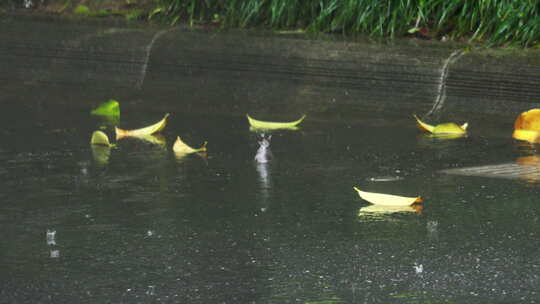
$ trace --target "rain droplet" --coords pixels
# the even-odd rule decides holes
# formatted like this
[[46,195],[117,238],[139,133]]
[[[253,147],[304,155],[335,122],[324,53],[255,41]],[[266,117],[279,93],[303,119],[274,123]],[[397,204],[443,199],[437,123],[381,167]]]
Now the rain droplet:
[[415,263],[414,265],[415,273],[417,274],[419,274],[423,273],[423,266],[424,265],[420,264]]
[[47,229],[46,235],[47,245],[56,245],[55,237],[56,235],[56,230],[51,230]]
[[50,253],[50,258],[59,258],[60,256],[60,251],[57,249],[53,249],[55,250],[51,250]]
[[153,285],[149,285],[147,291],[146,290],[146,295],[152,296],[155,295],[155,286]]

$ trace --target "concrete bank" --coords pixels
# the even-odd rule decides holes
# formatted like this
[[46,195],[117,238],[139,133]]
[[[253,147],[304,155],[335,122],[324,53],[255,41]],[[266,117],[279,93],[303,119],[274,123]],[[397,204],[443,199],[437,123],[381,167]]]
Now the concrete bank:
[[166,108],[172,103],[184,108],[239,113],[258,111],[281,111],[319,113],[330,113],[351,107],[373,107],[388,110],[415,112],[421,114],[442,114],[454,111],[512,115],[540,104],[540,50],[513,51],[503,50],[463,51],[463,46],[416,40],[396,41],[384,44],[365,41],[349,41],[338,38],[315,39],[296,34],[268,34],[246,31],[195,30],[181,27],[146,27],[107,23],[63,21],[50,18],[3,16],[0,22],[0,88],[3,92],[0,102],[49,102],[50,97],[90,104],[110,98],[118,98],[130,102]]

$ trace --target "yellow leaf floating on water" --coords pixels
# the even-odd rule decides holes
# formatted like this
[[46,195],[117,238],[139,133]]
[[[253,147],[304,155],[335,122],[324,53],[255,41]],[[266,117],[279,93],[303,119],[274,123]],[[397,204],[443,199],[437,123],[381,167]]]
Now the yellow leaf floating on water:
[[400,196],[385,194],[369,192],[361,191],[358,187],[353,187],[358,193],[361,198],[375,205],[388,206],[411,206],[412,204],[424,202],[423,201],[420,196],[416,197],[408,197]]
[[207,146],[207,144],[206,140],[200,148],[193,148],[189,146],[181,140],[182,139],[178,136],[173,146],[173,150],[177,156],[182,156],[188,154],[207,151],[206,144]]
[[121,138],[130,136],[133,137],[139,137],[147,135],[151,135],[160,131],[164,129],[166,125],[168,116],[171,115],[168,113],[166,114],[165,114],[164,118],[158,122],[149,126],[143,128],[131,130],[126,130],[115,127],[116,135],[117,139],[121,139]]
[[110,147],[113,144],[110,144],[108,137],[104,132],[98,130],[93,132],[90,143],[93,145],[98,145]]
[[413,115],[417,122],[418,127],[423,130],[427,131],[435,135],[465,135],[467,131],[468,123],[464,123],[464,124],[460,126],[454,123],[445,123],[439,124],[435,126],[422,122],[416,115]]
[[102,165],[107,164],[109,159],[111,147],[115,145],[110,143],[108,137],[104,132],[98,130],[93,132],[90,142],[91,143],[92,153],[93,157],[97,164]]
[[257,120],[251,117],[247,113],[246,117],[247,116],[250,126],[254,129],[268,130],[285,129],[296,130],[298,129],[298,125],[305,119],[306,115],[301,115],[303,116],[299,119],[295,121],[289,122],[274,122]]
[[514,124],[514,131],[512,137],[516,139],[521,140],[527,141],[531,143],[540,143],[540,109],[531,109],[531,110],[521,113],[516,120]]

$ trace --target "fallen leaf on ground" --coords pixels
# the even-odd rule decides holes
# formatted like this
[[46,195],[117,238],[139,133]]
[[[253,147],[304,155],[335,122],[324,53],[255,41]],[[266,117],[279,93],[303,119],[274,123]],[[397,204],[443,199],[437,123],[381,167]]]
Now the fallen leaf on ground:
[[178,136],[173,146],[173,150],[177,156],[182,156],[188,154],[207,151],[206,144],[207,146],[207,144],[206,140],[200,148],[193,148],[189,146],[184,142],[183,142],[179,136]]
[[295,121],[289,122],[274,122],[257,120],[251,117],[247,113],[246,117],[247,116],[250,126],[254,129],[268,130],[285,129],[296,130],[298,129],[298,125],[305,119],[306,115],[304,115],[299,119]]
[[164,129],[166,125],[168,116],[171,115],[168,113],[166,114],[165,114],[164,118],[158,122],[149,126],[143,128],[131,130],[126,130],[115,127],[116,135],[117,140],[122,138],[125,137],[131,136],[132,137],[140,137],[146,135],[151,135],[160,131]]
[[460,126],[454,123],[442,123],[434,126],[423,122],[416,115],[412,115],[416,120],[418,127],[423,130],[431,133],[434,135],[465,135],[467,131],[468,123],[465,123]]
[[420,196],[416,197],[408,197],[392,195],[379,193],[368,192],[362,191],[357,187],[353,187],[358,193],[361,198],[375,205],[388,206],[409,206],[415,203],[419,203],[423,202]]
[[540,143],[540,109],[531,109],[531,110],[521,113],[516,120],[514,124],[514,131],[512,137],[516,139],[521,140],[527,141],[531,143]]

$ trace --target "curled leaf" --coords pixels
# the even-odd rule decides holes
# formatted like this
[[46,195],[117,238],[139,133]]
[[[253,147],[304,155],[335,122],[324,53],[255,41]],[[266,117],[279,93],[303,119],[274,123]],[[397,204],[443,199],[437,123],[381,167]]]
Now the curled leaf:
[[110,143],[108,137],[104,132],[98,130],[93,132],[90,143],[93,145],[99,145],[109,147],[113,146]]
[[102,165],[107,164],[109,159],[111,147],[113,146],[109,141],[108,136],[103,132],[98,130],[93,132],[90,142],[91,144],[92,154],[94,159],[97,164]]
[[468,123],[465,123],[460,126],[454,123],[444,123],[436,125],[437,126],[430,125],[422,121],[415,115],[412,115],[416,120],[418,127],[422,130],[427,131],[435,135],[462,135],[466,134],[466,130],[468,126]]
[[353,187],[358,193],[361,198],[375,205],[388,206],[411,206],[412,204],[424,202],[423,201],[420,196],[416,197],[408,197],[400,196],[385,194],[369,192],[361,191],[358,187]]
[[182,156],[188,154],[207,151],[206,144],[207,146],[207,144],[206,140],[200,148],[193,148],[189,146],[184,142],[183,142],[179,136],[178,136],[173,146],[173,150],[177,155],[181,155]]
[[540,143],[540,109],[531,109],[531,110],[521,113],[516,120],[514,124],[514,131],[512,137],[516,139],[521,140],[527,141],[531,143]]
[[284,129],[297,130],[298,128],[297,126],[305,119],[306,115],[302,115],[302,117],[295,121],[289,122],[274,122],[257,120],[251,117],[247,113],[246,117],[247,116],[250,126],[254,129],[269,130]]
[[164,118],[158,122],[149,126],[143,128],[131,130],[126,130],[115,127],[116,134],[116,138],[119,139],[130,136],[135,137],[139,137],[147,135],[151,135],[160,131],[164,129],[166,125],[168,116],[171,115],[168,113],[166,114],[165,114]]

